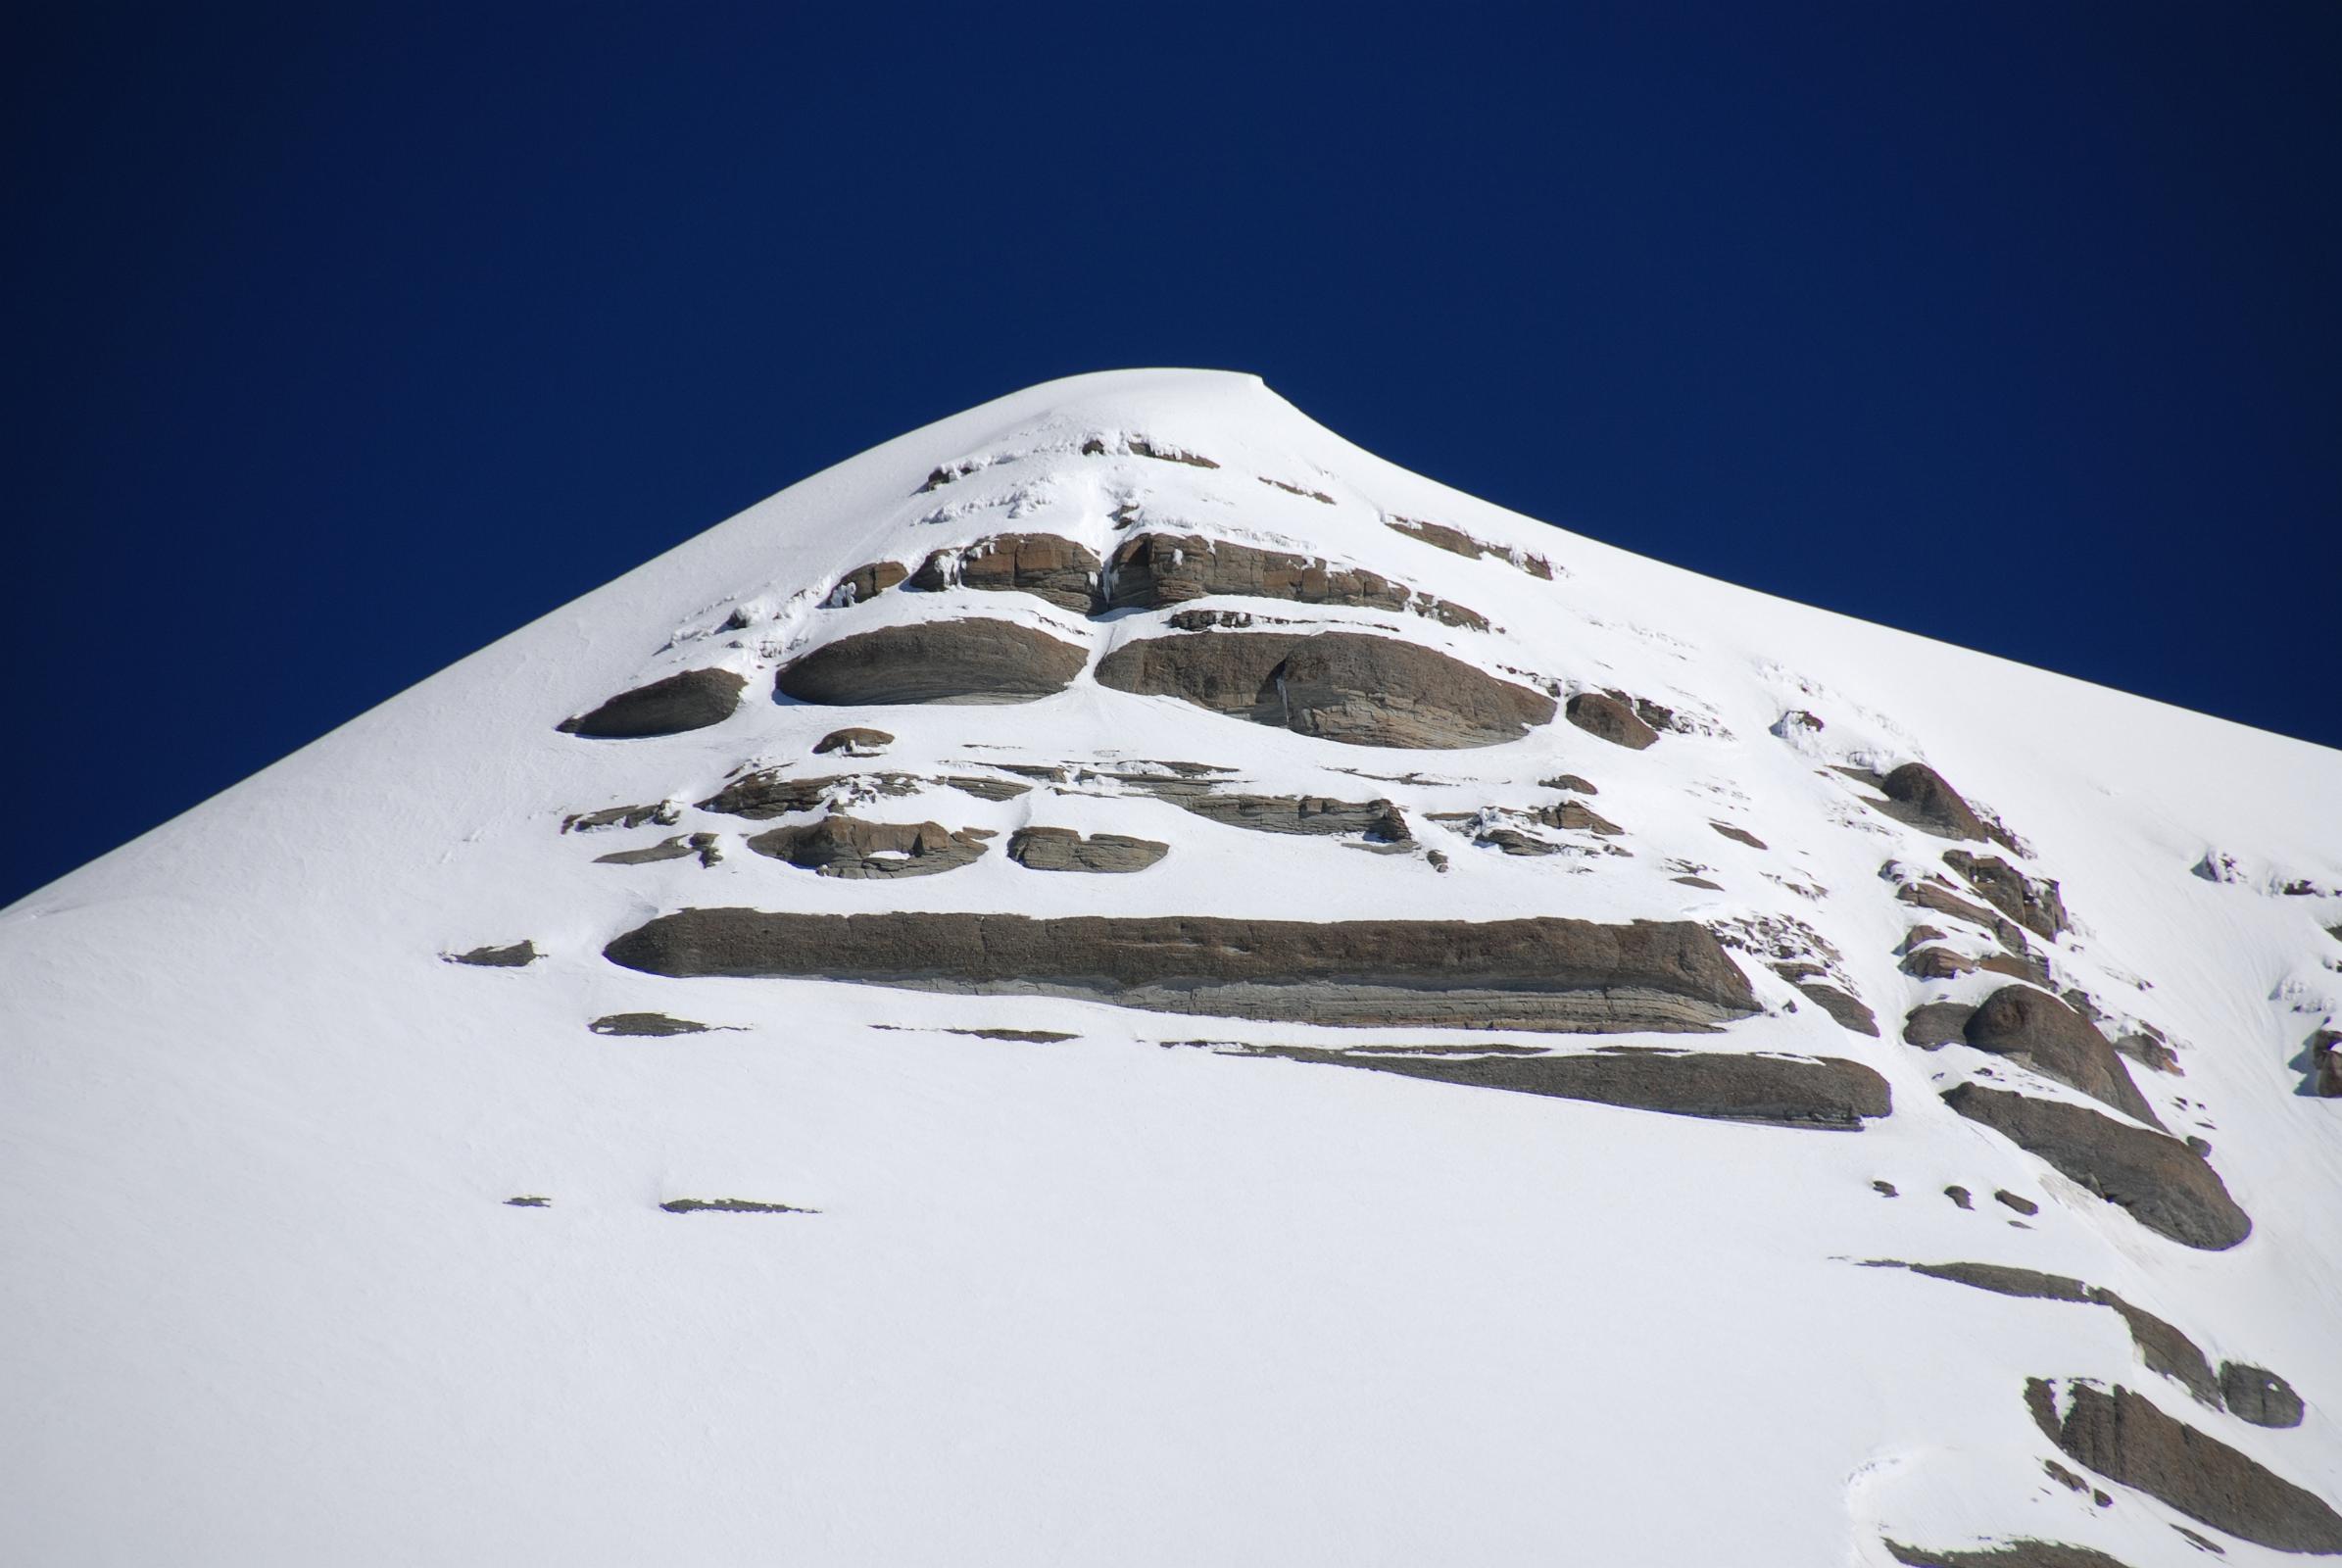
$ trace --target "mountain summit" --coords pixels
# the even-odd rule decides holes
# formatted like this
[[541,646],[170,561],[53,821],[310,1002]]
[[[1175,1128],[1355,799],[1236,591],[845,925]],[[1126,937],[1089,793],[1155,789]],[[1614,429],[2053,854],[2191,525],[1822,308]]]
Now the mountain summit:
[[[946,419],[813,476],[456,665],[207,804],[0,913],[8,1560],[89,1563],[1566,1563],[2117,1568],[2342,1554],[2342,756],[1699,577],[1476,501],[1350,447],[1245,375],[1152,369],[1056,381]],[[1914,556],[1910,590],[1993,612],[1997,564]]]

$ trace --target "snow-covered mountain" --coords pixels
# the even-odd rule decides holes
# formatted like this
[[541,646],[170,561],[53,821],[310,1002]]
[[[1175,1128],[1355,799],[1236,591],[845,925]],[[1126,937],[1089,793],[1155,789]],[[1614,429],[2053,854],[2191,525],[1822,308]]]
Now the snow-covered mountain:
[[[1480,503],[1346,445],[1244,375],[1147,370],[1053,382],[950,418],[813,476],[444,672],[204,806],[0,913],[1,1559],[24,1563],[2107,1565],[2342,1553],[2342,755],[1714,582]],[[1913,556],[1910,591],[1994,609],[1995,564]]]

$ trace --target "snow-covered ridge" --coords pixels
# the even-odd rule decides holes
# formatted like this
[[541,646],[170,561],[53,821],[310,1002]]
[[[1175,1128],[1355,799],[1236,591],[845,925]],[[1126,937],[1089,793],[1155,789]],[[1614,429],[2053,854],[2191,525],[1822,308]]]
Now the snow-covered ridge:
[[[220,1560],[919,1560],[2051,1561],[1961,1555],[2030,1539],[2146,1565],[2324,1548],[2342,1462],[2338,1101],[2319,1098],[2342,996],[2342,757],[1720,584],[1492,508],[1350,448],[1244,375],[1147,370],[1050,383],[910,434],[804,482],[458,665],[188,815],[0,914],[12,1282],[10,1380],[41,1421],[9,1456],[33,1484],[0,1520],[28,1560],[150,1561],[198,1535]],[[153,1505],[125,1514],[105,1478],[128,1472]]]

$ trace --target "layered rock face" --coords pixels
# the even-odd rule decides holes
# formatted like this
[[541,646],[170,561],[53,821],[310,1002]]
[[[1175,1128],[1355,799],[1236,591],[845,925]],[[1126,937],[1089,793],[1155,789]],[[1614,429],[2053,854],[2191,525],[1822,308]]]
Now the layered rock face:
[[1639,922],[1618,927],[1565,919],[1454,922],[1388,920],[1316,923],[1202,917],[1036,919],[1020,915],[880,913],[835,916],[708,907],[662,915],[614,940],[605,952],[612,962],[653,974],[816,978],[967,994],[1069,996],[1160,1011],[1370,1026],[1588,1032],[1707,1030],[1756,1010],[1748,981],[1706,929],[1688,922]]
[[[1160,397],[1150,377],[992,409],[824,473],[93,868],[72,896],[0,917],[1,1193],[31,1271],[0,1344],[33,1407],[91,1411],[63,1429],[30,1493],[193,1464],[210,1406],[149,1425],[150,1361],[232,1389],[276,1433],[346,1432],[370,1454],[471,1409],[487,1425],[425,1456],[520,1519],[586,1518],[545,1560],[1287,1560],[2173,1568],[2259,1540],[2317,1542],[2342,1471],[2321,1355],[2340,1243],[2320,1195],[2341,1186],[2342,863],[2305,802],[2342,799],[2315,752],[1752,595],[1535,524],[1360,456],[1254,388]],[[440,1561],[461,1531],[412,1540],[414,1475],[351,1485],[277,1441],[259,1479],[208,1475],[155,1495],[229,1497],[207,1520],[380,1493],[363,1537],[398,1560]],[[219,1257],[220,1290],[140,1294],[114,1262]],[[287,1555],[275,1538],[228,1541],[236,1558]]]
[[1124,644],[1102,660],[1096,673],[1100,685],[1137,694],[1173,696],[1207,710],[1344,744],[1411,749],[1470,748],[1510,742],[1553,718],[1554,700],[1430,649],[1392,638],[1329,631],[1303,636],[1262,632],[1218,632],[1150,638]]

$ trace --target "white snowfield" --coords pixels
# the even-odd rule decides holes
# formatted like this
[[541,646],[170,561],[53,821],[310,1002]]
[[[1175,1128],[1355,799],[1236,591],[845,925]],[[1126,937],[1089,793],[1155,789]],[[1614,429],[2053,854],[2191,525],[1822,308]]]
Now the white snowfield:
[[[1489,506],[1350,447],[1244,374],[1155,369],[1060,380],[943,420],[813,476],[512,635],[0,915],[0,1562],[30,1564],[1316,1564],[1862,1565],[2052,1541],[2136,1567],[2224,1562],[2296,1561],[2061,1452],[2026,1406],[2027,1379],[2130,1392],[2328,1505],[2342,1506],[2342,1101],[2313,1095],[2312,1037],[2341,1011],[2342,755],[1709,580]],[[1761,1010],[1713,1034],[1587,1035],[1332,1026],[805,979],[667,977],[616,965],[603,948],[659,914],[711,907],[1475,921],[1544,915],[1781,932],[1794,953],[1728,945]],[[1170,632],[1156,610],[1088,615],[1020,592],[895,589],[825,608],[843,574],[1021,531],[1112,550],[1147,529],[1354,564],[1488,619],[1488,631],[1397,610],[1210,598],[1195,607],[1397,636],[1559,696],[1611,689],[1672,709],[1676,725],[1635,752],[1555,717],[1506,745],[1408,752],[1338,743],[1078,677],[1033,703],[837,708],[775,699],[774,672],[822,643],[888,625],[981,616],[1042,628],[1089,653]],[[1982,1001],[2011,977],[1904,973],[1912,926],[1970,960],[1998,952],[1990,935],[1896,899],[1943,862],[1955,847],[2058,882],[2074,929],[2031,947],[2116,1036],[2154,1026],[2180,1071],[2125,1066],[2165,1129],[2201,1140],[2252,1234],[2220,1251],[2172,1241],[1938,1098],[1967,1082],[2121,1115],[2019,1059],[1901,1040],[1913,1006]],[[1367,1044],[1589,1052],[1622,1045],[1842,1058],[1885,1079],[1894,1108],[1851,1131],[1702,1119],[1247,1053]],[[823,876],[745,847],[772,826],[695,806],[754,767],[930,780],[841,807],[858,819],[994,831],[973,864],[894,880]],[[2115,1310],[1996,1294],[1875,1262],[2013,1264],[2113,1291],[2225,1361],[2278,1373],[2307,1405],[2298,1427],[2257,1426],[2149,1367]],[[1112,775],[1209,763],[1226,790],[1395,805],[1413,835],[1396,850],[1209,821]],[[729,718],[663,738],[584,739],[555,725],[654,679],[714,666],[746,677]],[[1926,761],[2030,852],[1948,842],[1886,814],[1853,776]],[[1169,853],[1134,875],[1052,875],[1012,861],[1008,836],[1034,824],[1158,840]],[[1843,1027],[1770,964],[1800,956],[1877,1014],[1877,1037]],[[1993,608],[1995,568],[1913,559],[1911,591]],[[824,734],[857,724],[893,734],[882,756],[809,755]],[[662,1039],[588,1030],[625,1011],[712,1025]],[[563,831],[573,814],[663,802],[672,821]],[[1568,798],[1624,829],[1612,838],[1525,818]],[[721,858],[598,862],[701,832]],[[1435,522],[1492,547],[1465,557],[1391,527]],[[544,957],[514,968],[443,957],[527,940]],[[682,1200],[748,1200],[816,1212],[668,1212]],[[997,801],[933,782],[950,775],[1032,784]],[[1505,854],[1486,831],[1507,824],[1555,854]]]

